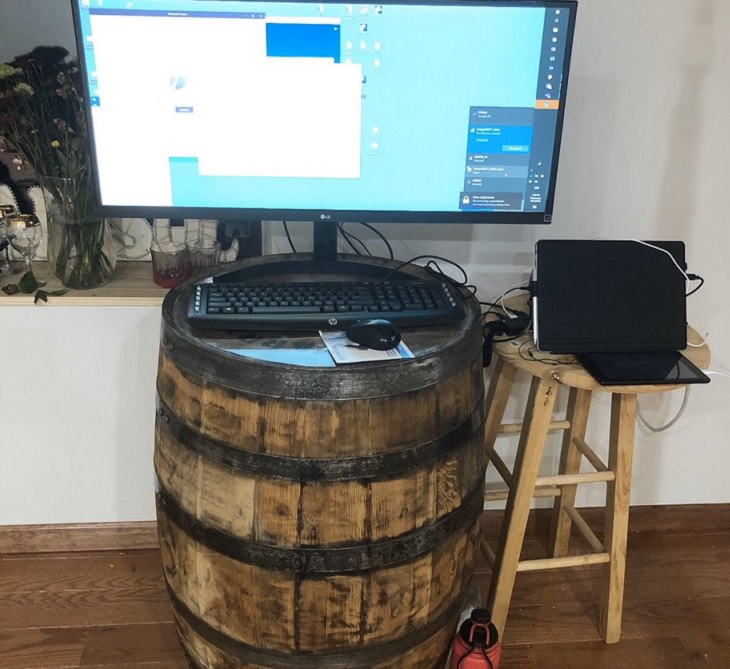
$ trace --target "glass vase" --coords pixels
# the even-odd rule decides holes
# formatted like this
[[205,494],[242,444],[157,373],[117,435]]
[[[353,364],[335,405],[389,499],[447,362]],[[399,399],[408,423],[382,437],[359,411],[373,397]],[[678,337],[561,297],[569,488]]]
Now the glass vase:
[[50,268],[67,288],[88,289],[106,284],[112,276],[116,265],[116,249],[111,228],[105,219],[95,215],[87,192],[72,179],[42,177],[40,180],[44,195],[48,233],[48,260]]

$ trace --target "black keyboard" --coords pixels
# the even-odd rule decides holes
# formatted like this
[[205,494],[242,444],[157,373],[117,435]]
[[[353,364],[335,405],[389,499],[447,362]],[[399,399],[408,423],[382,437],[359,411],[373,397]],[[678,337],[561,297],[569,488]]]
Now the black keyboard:
[[300,331],[334,329],[343,329],[360,319],[384,318],[399,326],[433,325],[458,323],[466,316],[457,289],[447,282],[422,280],[403,280],[381,281],[359,280],[358,281],[262,283],[239,282],[235,283],[203,283],[194,285],[188,313],[189,323],[196,328],[245,331]]

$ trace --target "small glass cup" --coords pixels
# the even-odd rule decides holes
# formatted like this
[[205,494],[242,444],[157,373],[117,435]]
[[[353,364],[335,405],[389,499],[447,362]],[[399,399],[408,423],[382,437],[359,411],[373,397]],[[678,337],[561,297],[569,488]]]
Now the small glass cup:
[[43,235],[43,229],[40,220],[33,214],[20,214],[16,213],[10,215],[5,218],[5,234],[11,245],[16,251],[22,255],[25,261],[27,271],[32,272],[32,260],[41,242]]
[[0,252],[0,275],[7,275],[11,273],[10,260],[10,241],[7,235],[7,219],[12,215],[17,213],[15,206],[10,204],[0,204],[0,247],[4,247]]
[[154,241],[150,247],[152,265],[153,281],[158,285],[164,288],[173,288],[190,274],[190,262],[187,244],[170,241]]
[[208,267],[213,267],[219,263],[221,251],[221,245],[215,238],[207,236],[203,236],[187,244],[191,268],[192,273]]

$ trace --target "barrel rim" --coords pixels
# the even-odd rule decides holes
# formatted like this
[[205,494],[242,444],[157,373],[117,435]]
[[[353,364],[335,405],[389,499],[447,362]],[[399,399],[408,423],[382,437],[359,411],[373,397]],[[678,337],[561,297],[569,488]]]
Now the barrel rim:
[[[463,359],[473,360],[480,356],[482,346],[481,313],[475,296],[465,298],[466,316],[458,326],[438,326],[444,333],[451,332],[449,338],[408,360],[391,360],[330,367],[293,366],[241,356],[206,342],[195,334],[187,322],[187,296],[192,284],[186,281],[173,288],[163,300],[162,311],[161,350],[178,368],[196,376],[216,379],[216,383],[237,391],[243,390],[255,394],[266,395],[265,387],[273,386],[287,398],[308,399],[370,397],[373,376],[377,375],[383,386],[382,395],[406,392],[434,383],[464,366]],[[377,267],[395,269],[403,264],[385,259],[341,256],[364,267],[373,264]],[[273,264],[299,261],[308,254],[291,254],[279,256],[267,256]],[[423,267],[413,266],[408,269],[415,276],[433,278]],[[245,362],[246,374],[240,374],[240,365]],[[245,267],[247,260],[232,267]],[[262,260],[257,258],[254,266],[261,266]]]

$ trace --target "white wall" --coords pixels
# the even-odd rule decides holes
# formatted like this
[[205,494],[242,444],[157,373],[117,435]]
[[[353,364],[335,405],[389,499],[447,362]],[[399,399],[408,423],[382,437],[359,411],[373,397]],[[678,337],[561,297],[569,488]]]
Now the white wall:
[[[539,237],[674,238],[686,240],[690,270],[703,276],[707,284],[687,303],[691,324],[709,335],[714,369],[727,371],[730,360],[730,318],[725,291],[730,282],[730,229],[725,223],[725,185],[730,182],[730,125],[726,106],[730,87],[730,41],[724,36],[730,23],[730,4],[725,0],[580,0],[554,225],[547,227],[387,227],[400,259],[429,251],[462,263],[484,298],[491,298],[528,276],[534,243]],[[152,519],[152,419],[159,316],[156,309],[81,309],[42,308],[0,309],[0,334],[5,362],[0,371],[0,523],[28,523]],[[673,428],[657,435],[638,429],[633,504],[730,502],[727,474],[730,463],[730,378],[715,375],[711,384],[692,389],[686,413]],[[659,425],[676,414],[682,395],[674,391],[661,399],[645,396],[639,403],[648,418]],[[19,417],[10,410],[18,393],[36,396],[37,410]],[[8,28],[6,0],[0,6],[0,43]],[[589,429],[597,442],[604,433],[603,418]],[[583,503],[598,503],[598,492],[582,495]],[[285,250],[277,234],[270,248]],[[10,353],[9,341],[17,342],[16,352]]]
[[155,374],[160,323],[159,307],[74,307],[58,305],[64,298],[50,298],[59,306],[0,307],[0,340],[3,350],[3,363],[0,372],[0,524],[18,524],[148,520],[154,518],[152,457],[155,404]]

